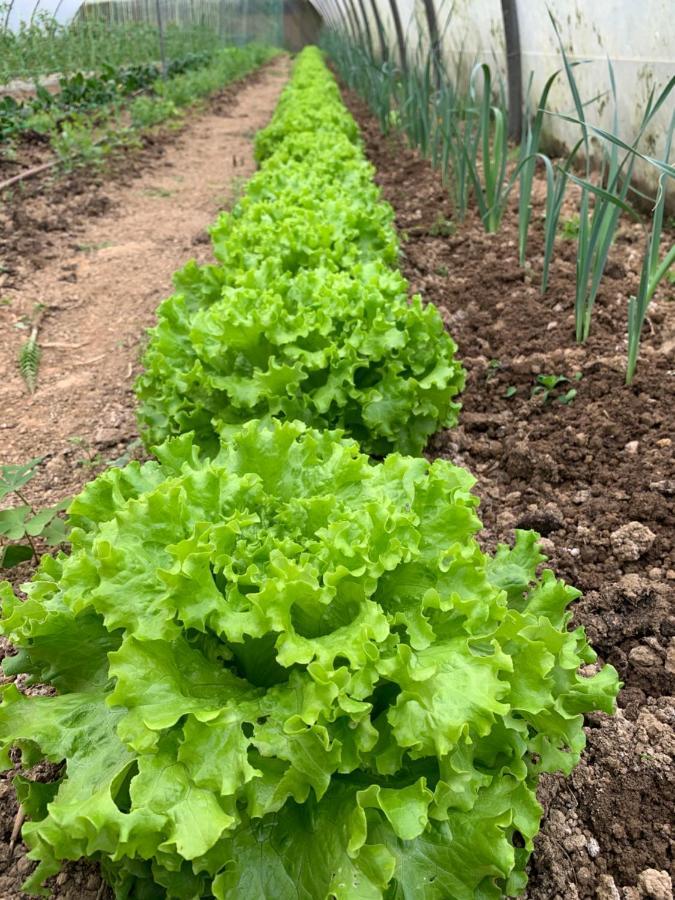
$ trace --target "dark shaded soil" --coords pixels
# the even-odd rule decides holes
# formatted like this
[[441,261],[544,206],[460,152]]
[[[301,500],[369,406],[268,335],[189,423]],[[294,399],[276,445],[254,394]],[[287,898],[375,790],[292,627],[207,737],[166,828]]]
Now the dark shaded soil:
[[[537,182],[527,267],[518,267],[517,212],[511,207],[498,234],[488,235],[474,212],[462,223],[454,222],[451,202],[436,173],[397,137],[384,137],[361,101],[347,92],[344,98],[362,128],[365,144],[384,195],[394,208],[403,244],[403,270],[413,290],[439,307],[468,373],[459,428],[436,435],[428,447],[429,458],[444,457],[469,468],[477,476],[487,546],[512,540],[513,528],[534,528],[542,534],[552,569],[585,592],[575,609],[576,624],[583,624],[602,661],[613,663],[625,683],[615,718],[600,714],[587,719],[588,748],[571,778],[547,777],[540,787],[545,816],[530,870],[529,900],[668,898],[672,896],[673,816],[675,809],[675,708],[672,701],[675,671],[675,475],[673,421],[675,390],[675,307],[673,289],[661,289],[650,309],[637,376],[631,388],[624,387],[626,300],[637,287],[644,232],[640,224],[623,227],[613,251],[595,309],[591,338],[583,348],[574,343],[575,242],[560,239],[546,297],[538,292],[544,244],[541,223],[546,185]],[[542,394],[530,396],[539,374],[569,377],[545,400]],[[578,394],[566,405],[555,398],[573,388]],[[573,198],[561,218],[574,214]]]

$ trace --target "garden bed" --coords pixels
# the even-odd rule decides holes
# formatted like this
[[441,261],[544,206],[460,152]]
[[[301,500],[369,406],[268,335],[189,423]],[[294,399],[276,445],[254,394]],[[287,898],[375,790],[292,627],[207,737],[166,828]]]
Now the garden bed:
[[[602,661],[613,663],[624,681],[616,718],[595,714],[587,720],[588,748],[571,778],[545,776],[540,799],[547,813],[531,865],[529,900],[613,897],[612,886],[625,888],[623,898],[668,897],[667,879],[644,870],[669,870],[673,863],[671,817],[675,796],[673,716],[675,552],[673,542],[675,479],[672,408],[675,379],[675,303],[666,283],[650,307],[637,375],[631,389],[624,386],[626,304],[638,283],[643,234],[641,225],[624,226],[613,251],[595,311],[590,341],[584,346],[574,344],[574,244],[559,239],[546,298],[538,292],[544,238],[540,225],[530,231],[532,269],[518,267],[517,211],[512,204],[498,235],[486,234],[475,211],[458,224],[438,174],[397,136],[384,137],[360,99],[345,91],[344,98],[358,122],[385,198],[392,204],[403,243],[402,269],[412,288],[440,308],[468,372],[459,427],[436,435],[427,447],[429,459],[442,457],[469,468],[477,477],[487,544],[511,540],[514,527],[533,528],[541,533],[554,570],[585,593],[575,607],[575,622],[583,624]],[[531,394],[540,374],[568,377],[549,393]],[[534,221],[540,220],[546,188],[535,184]],[[571,389],[578,393],[567,404],[556,400]]]

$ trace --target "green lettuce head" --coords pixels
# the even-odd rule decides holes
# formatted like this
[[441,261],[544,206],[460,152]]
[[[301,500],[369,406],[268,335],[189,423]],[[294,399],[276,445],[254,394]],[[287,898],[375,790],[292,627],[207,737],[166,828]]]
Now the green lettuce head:
[[484,555],[474,537],[480,526],[469,473],[448,463],[392,455],[375,467],[353,441],[294,422],[251,422],[230,433],[214,459],[200,457],[187,434],[157,448],[158,461],[108,471],[89,485],[70,507],[72,555],[44,559],[22,603],[5,586],[1,630],[19,649],[4,668],[55,688],[51,696],[29,696],[5,685],[0,715],[0,747],[7,768],[12,748],[19,747],[25,768],[44,758],[65,764],[59,781],[44,786],[19,775],[16,784],[30,818],[23,835],[40,867],[28,882],[33,890],[66,859],[98,859],[119,897],[261,900],[404,898],[428,900],[486,900],[519,893],[541,813],[534,794],[540,772],[571,771],[584,745],[583,711],[612,708],[619,682],[610,666],[587,678],[578,668],[596,659],[580,628],[570,631],[567,605],[579,594],[547,572],[534,574],[542,559],[532,532],[518,532],[514,549],[501,546],[493,558]]
[[408,303],[404,279],[381,265],[369,264],[351,274],[317,270],[280,274],[260,285],[265,270],[250,271],[235,288],[221,287],[197,313],[209,272],[188,268],[182,281],[184,289],[160,306],[159,322],[144,358],[146,369],[135,387],[141,403],[137,414],[148,446],[173,435],[194,430],[199,445],[210,453],[218,450],[217,422],[238,423],[267,416],[304,421],[317,428],[343,428],[369,453],[380,457],[393,450],[417,454],[437,427],[455,425],[459,406],[453,399],[464,386],[464,372],[455,357],[456,348],[434,306],[423,307],[418,296]]

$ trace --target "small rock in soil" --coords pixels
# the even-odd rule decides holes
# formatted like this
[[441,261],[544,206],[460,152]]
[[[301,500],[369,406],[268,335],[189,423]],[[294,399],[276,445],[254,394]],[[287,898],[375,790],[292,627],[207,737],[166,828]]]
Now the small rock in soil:
[[592,859],[598,858],[600,852],[600,847],[598,841],[592,837],[588,839],[586,847],[589,855]]
[[638,886],[642,897],[652,900],[672,900],[673,896],[672,881],[670,876],[666,871],[653,869],[646,869],[638,876]]
[[675,674],[675,637],[670,639],[670,641],[667,650],[665,666],[666,672],[669,674]]
[[620,561],[636,561],[650,549],[655,539],[655,535],[650,528],[639,522],[633,521],[622,526],[610,534],[610,540],[614,554]]
[[630,662],[637,666],[650,667],[660,665],[661,660],[656,652],[652,649],[644,645],[639,645],[630,650],[629,657]]
[[598,886],[596,892],[596,896],[597,900],[621,900],[621,896],[617,888],[613,878],[609,875],[601,875],[598,880]]

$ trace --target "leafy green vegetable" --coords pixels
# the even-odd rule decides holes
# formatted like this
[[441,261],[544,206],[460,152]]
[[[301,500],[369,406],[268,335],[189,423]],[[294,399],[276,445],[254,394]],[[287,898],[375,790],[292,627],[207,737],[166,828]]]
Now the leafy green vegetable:
[[203,448],[217,447],[216,418],[231,424],[270,415],[330,428],[337,423],[360,441],[363,450],[382,456],[395,447],[415,454],[438,424],[454,423],[458,407],[450,398],[464,383],[454,361],[455,346],[433,306],[423,308],[418,297],[408,304],[404,279],[380,265],[360,266],[357,278],[320,269],[280,275],[264,285],[255,269],[237,288],[223,288],[219,299],[190,317],[190,299],[179,295],[168,301],[145,362],[149,369],[137,388],[147,426],[146,440],[160,442],[167,429],[175,433],[194,430]]
[[542,562],[533,533],[518,532],[514,549],[501,546],[492,560],[480,551],[471,475],[447,462],[391,455],[374,467],[354,442],[295,423],[250,422],[229,434],[215,458],[204,458],[187,434],[158,447],[158,461],[110,469],[85,488],[70,506],[72,555],[44,558],[21,603],[5,585],[0,630],[20,651],[4,663],[6,673],[22,672],[57,689],[53,696],[26,696],[6,685],[0,713],[0,752],[7,768],[12,747],[20,747],[25,768],[42,758],[67,764],[55,788],[29,794],[31,816],[22,833],[40,867],[27,884],[33,891],[68,858],[96,857],[120,897],[217,898],[422,898],[428,900],[496,898],[519,891],[541,812],[534,795],[540,772],[571,771],[584,745],[582,712],[596,708],[611,711],[619,683],[611,666],[590,677],[578,675],[579,666],[595,659],[581,628],[569,632],[567,606],[579,593],[536,567]]
[[357,139],[356,125],[341,102],[337,85],[314,48],[302,52],[270,125],[255,140],[262,166],[231,213],[224,213],[210,231],[218,265],[199,267],[191,263],[176,277],[177,292],[161,305],[145,358],[145,372],[136,384],[144,443],[150,447],[170,436],[193,430],[202,446],[216,453],[220,423],[237,423],[270,415],[322,427],[345,429],[368,452],[379,456],[393,450],[418,454],[433,431],[456,424],[459,406],[453,399],[464,386],[464,372],[455,359],[456,346],[445,332],[440,315],[433,305],[423,307],[418,296],[407,302],[408,285],[396,270],[398,247],[391,208],[383,202]]

